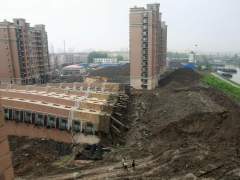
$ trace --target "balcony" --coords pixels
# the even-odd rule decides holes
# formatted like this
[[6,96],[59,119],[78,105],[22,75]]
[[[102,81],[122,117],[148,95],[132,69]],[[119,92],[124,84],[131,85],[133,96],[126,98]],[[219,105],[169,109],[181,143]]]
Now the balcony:
[[140,64],[144,67],[147,67],[148,65],[147,61],[144,61]]
[[148,55],[148,51],[144,50],[142,52],[143,57],[147,57]]
[[144,18],[148,18],[148,13],[146,11],[143,15]]
[[147,31],[143,31],[142,35],[144,36],[142,37],[148,37],[148,32]]
[[146,73],[142,73],[141,75],[141,79],[148,79],[148,74]]
[[143,84],[141,85],[142,89],[147,89],[148,85],[147,87],[147,84]]
[[142,40],[142,42],[148,42],[148,38],[147,37],[143,37]]
[[141,79],[141,81],[143,85],[147,85],[148,83],[148,79]]
[[143,43],[142,46],[143,49],[148,49],[148,44],[147,43]]
[[143,21],[143,25],[148,24],[148,18],[144,18]]
[[146,67],[142,67],[142,69],[141,69],[143,74],[148,74],[148,68]]

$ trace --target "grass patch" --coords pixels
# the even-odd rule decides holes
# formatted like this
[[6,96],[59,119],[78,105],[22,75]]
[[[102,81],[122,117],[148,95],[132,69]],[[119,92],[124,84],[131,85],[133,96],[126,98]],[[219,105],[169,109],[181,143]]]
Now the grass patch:
[[224,81],[210,74],[206,75],[205,74],[203,78],[202,79],[203,83],[204,83],[221,91],[230,96],[234,99],[238,101],[240,101],[240,86],[238,87],[236,87],[227,82]]
[[65,156],[64,156],[59,160],[53,163],[53,165],[57,166],[64,167],[64,165],[66,165],[69,161],[73,160],[73,156],[71,155],[67,155]]

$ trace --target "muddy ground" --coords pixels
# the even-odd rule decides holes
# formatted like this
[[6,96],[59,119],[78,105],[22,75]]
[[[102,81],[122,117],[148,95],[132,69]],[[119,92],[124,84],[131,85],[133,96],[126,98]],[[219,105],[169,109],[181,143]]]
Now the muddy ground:
[[[201,76],[197,73],[190,70],[181,69],[172,73],[161,81],[158,89],[150,91],[132,91],[131,100],[128,116],[128,120],[130,129],[124,136],[118,137],[125,140],[125,145],[117,146],[112,147],[112,152],[104,154],[104,159],[100,161],[90,161],[88,162],[74,161],[70,162],[75,165],[76,169],[69,171],[64,171],[60,174],[53,175],[54,173],[47,174],[43,179],[129,179],[210,179],[234,180],[240,179],[240,106],[222,93],[216,90],[206,86],[201,83]],[[129,165],[134,158],[136,161],[136,168],[125,170],[121,167],[121,160],[124,156],[128,161]]]
[[60,167],[54,166],[53,163],[60,161],[62,157],[72,154],[72,144],[67,144],[59,143],[54,141],[43,139],[30,139],[26,137],[9,136],[10,149],[13,155],[13,164],[15,176],[19,177],[36,177],[43,176],[47,173],[56,173],[60,172],[66,169]]

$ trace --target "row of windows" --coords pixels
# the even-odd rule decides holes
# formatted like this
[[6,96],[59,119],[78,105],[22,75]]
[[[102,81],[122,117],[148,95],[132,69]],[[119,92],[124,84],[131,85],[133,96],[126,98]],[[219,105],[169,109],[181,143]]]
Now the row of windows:
[[72,131],[77,133],[96,134],[96,129],[94,125],[92,123],[88,122],[84,122],[76,120],[72,121],[71,127],[69,127],[68,120],[65,118],[49,115],[27,111],[18,110],[16,109],[4,108],[4,117],[6,121],[13,121],[21,123],[33,124],[37,126],[49,128],[54,128],[65,131],[69,131],[72,130]]

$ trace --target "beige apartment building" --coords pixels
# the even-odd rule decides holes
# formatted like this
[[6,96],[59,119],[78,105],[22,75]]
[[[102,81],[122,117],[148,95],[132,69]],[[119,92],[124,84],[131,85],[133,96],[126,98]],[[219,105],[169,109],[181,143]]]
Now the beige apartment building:
[[167,26],[162,22],[161,18],[161,14],[159,11],[160,4],[147,4],[147,8],[141,7],[135,7],[130,9],[130,71],[130,82],[132,87],[138,89],[153,89],[158,86],[158,81],[166,63],[167,39]]
[[25,19],[13,19],[13,22],[4,21],[0,23],[0,64],[1,62],[0,71],[0,79],[1,83],[12,83],[25,84],[44,83],[47,81],[49,68],[48,45],[48,40],[44,25],[35,25],[34,27],[30,27],[30,24],[25,21]]

